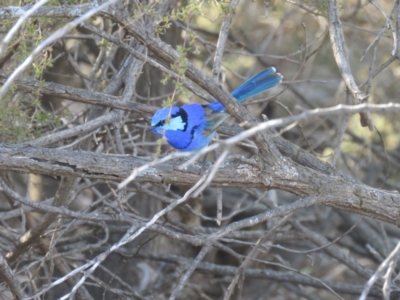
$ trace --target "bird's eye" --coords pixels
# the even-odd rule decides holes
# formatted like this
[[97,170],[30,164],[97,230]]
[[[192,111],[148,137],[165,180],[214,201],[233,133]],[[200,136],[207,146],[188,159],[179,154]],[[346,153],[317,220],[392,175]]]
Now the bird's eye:
[[154,127],[161,127],[165,125],[165,120],[162,120],[158,122]]

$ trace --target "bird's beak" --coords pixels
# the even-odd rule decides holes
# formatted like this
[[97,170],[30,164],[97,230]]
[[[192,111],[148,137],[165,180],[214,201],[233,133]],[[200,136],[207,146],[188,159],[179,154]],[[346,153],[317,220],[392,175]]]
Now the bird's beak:
[[145,128],[145,132],[146,132],[152,131],[155,127],[153,126],[148,127],[146,130]]

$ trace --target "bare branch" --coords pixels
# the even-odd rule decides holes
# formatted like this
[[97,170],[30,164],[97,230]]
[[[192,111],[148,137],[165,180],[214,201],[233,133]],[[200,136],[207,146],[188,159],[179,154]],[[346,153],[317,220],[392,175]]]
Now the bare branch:
[[[345,45],[344,37],[342,29],[341,22],[338,15],[337,6],[336,0],[329,0],[328,3],[329,29],[330,36],[334,55],[341,74],[345,82],[347,87],[352,94],[357,104],[366,103],[368,99],[369,95],[365,95],[359,88],[356,83],[353,75],[350,68],[346,52]],[[371,132],[374,128],[373,122],[369,114],[365,112],[360,113],[361,122],[361,126],[368,127]]]
[[[34,92],[39,91],[42,95],[46,95],[87,104],[98,105],[111,108],[120,109],[126,111],[135,111],[148,114],[152,114],[159,108],[157,107],[135,102],[123,101],[121,97],[119,97],[98,92],[91,91],[84,89],[68,86],[51,82],[44,83],[36,80],[29,79],[18,79],[14,82],[18,87],[18,89],[24,92]],[[5,75],[0,73],[0,83],[4,83],[7,78]]]
[[60,18],[76,18],[81,16],[89,11],[94,7],[91,3],[88,4],[68,6],[47,6],[41,7],[32,11],[33,5],[22,6],[8,6],[0,9],[0,20],[13,19],[19,18],[23,16],[28,12],[30,12],[28,17],[35,18],[39,17]]
[[214,80],[218,81],[220,70],[222,63],[222,59],[225,48],[225,44],[228,36],[230,27],[232,22],[236,7],[238,5],[239,1],[240,0],[232,0],[229,6],[229,11],[227,15],[225,16],[220,30],[219,37],[215,54],[214,59],[214,63],[212,73]]
[[2,255],[0,253],[0,274],[1,276],[5,281],[16,299],[25,299],[26,297],[24,291],[20,285],[18,281],[18,278],[11,269]]
[[[385,260],[379,267],[375,273],[366,284],[362,293],[359,299],[361,300],[365,300],[368,295],[369,292],[375,282],[381,277],[382,277],[385,271],[389,266],[391,264],[397,260],[398,255],[400,251],[400,243],[397,244],[397,245],[390,254]],[[386,279],[390,281],[390,277]]]

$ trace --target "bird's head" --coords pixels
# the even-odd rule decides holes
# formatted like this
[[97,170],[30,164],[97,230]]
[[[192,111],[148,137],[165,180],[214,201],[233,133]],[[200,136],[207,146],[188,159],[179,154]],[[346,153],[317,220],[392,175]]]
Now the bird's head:
[[151,122],[151,127],[148,129],[151,130],[156,134],[161,137],[164,135],[164,130],[174,130],[172,131],[180,130],[184,131],[187,127],[187,120],[188,116],[185,110],[179,107],[171,106],[173,107],[164,108],[157,111],[153,116]]

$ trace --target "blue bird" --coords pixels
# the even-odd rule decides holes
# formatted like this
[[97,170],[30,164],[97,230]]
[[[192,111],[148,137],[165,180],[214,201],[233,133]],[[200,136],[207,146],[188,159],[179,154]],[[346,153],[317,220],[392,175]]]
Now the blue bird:
[[[202,105],[196,103],[184,105],[179,107],[175,106],[164,108],[159,110],[153,115],[150,128],[158,137],[165,137],[168,143],[173,147],[181,151],[190,151],[199,150],[208,145],[215,135],[215,129],[226,119],[219,116],[226,109],[220,102],[216,101],[206,105]],[[282,80],[283,76],[277,72],[275,68],[271,67],[262,71],[249,79],[230,94],[240,102],[265,91],[279,84]]]

